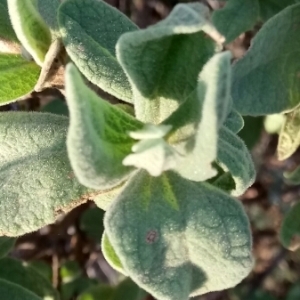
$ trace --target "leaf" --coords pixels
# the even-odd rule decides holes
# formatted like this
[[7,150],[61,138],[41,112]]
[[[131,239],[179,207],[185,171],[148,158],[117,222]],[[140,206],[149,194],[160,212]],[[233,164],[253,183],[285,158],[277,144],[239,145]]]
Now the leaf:
[[52,270],[52,266],[48,263],[44,261],[40,260],[36,260],[28,262],[28,266],[31,268],[32,268],[47,280],[47,281],[52,282],[52,278],[53,274]]
[[136,117],[143,122],[148,123],[158,124],[170,116],[188,97],[197,88],[197,78],[199,73],[204,65],[217,49],[216,44],[208,35],[221,39],[215,28],[211,25],[207,19],[208,9],[199,3],[181,4],[177,5],[168,17],[164,20],[155,25],[143,30],[123,34],[117,44],[117,57],[129,78],[133,91],[133,95]]
[[229,43],[238,37],[240,34],[253,28],[259,18],[260,8],[258,0],[231,0],[227,2],[224,8],[215,11],[212,16],[212,20],[217,29],[226,39],[226,43]]
[[296,185],[300,184],[300,166],[298,167],[293,171],[291,172],[286,172],[284,173],[284,177],[285,177],[288,184],[292,185]]
[[169,170],[176,167],[176,162],[177,154],[174,148],[169,145],[165,140],[165,136],[170,130],[173,127],[169,125],[158,125],[146,124],[141,130],[129,132],[130,137],[134,138],[139,140],[139,142],[132,146],[132,152],[134,153],[127,155],[123,161],[123,165],[128,166],[133,166],[139,169],[143,169],[147,170],[150,175],[156,177],[161,175],[164,171]]
[[4,258],[0,260],[0,280],[4,280],[11,283],[15,284],[31,292],[42,299],[57,300],[59,299],[58,293],[52,286],[50,282],[42,276],[34,269],[26,265],[20,261],[10,258]]
[[244,120],[240,114],[234,109],[232,109],[228,115],[224,123],[225,128],[226,127],[234,133],[237,133],[241,131],[244,126]]
[[120,36],[125,32],[137,30],[137,26],[131,22],[128,18],[116,9],[102,1],[88,0],[67,0],[60,6],[58,18],[61,35],[65,46],[69,55],[81,72],[92,82],[105,91],[124,101],[132,103],[132,94],[130,85],[123,70],[117,61],[115,51],[115,46]]
[[45,22],[49,27],[54,37],[59,37],[59,29],[57,17],[58,11],[58,9],[60,5],[60,1],[58,0],[37,0],[37,7],[40,14]]
[[244,122],[244,126],[240,132],[239,131],[238,135],[244,142],[249,150],[252,150],[257,143],[258,143],[262,133],[263,129],[263,121],[264,121],[263,117],[257,117],[245,116],[244,118],[243,116]]
[[[218,133],[228,114],[228,110],[231,105],[230,90],[231,73],[230,62],[231,55],[228,51],[213,56],[204,67],[199,76],[197,93],[191,96],[192,98],[185,103],[168,119],[164,123],[169,124],[179,129],[177,133],[173,133],[176,137],[179,143],[171,136],[170,138],[175,148],[181,155],[178,159],[178,164],[175,169],[180,175],[187,179],[195,181],[203,181],[215,176],[216,172],[211,165],[217,156]],[[192,125],[193,131],[190,130]]]
[[2,236],[0,236],[0,259],[6,256],[14,246],[16,240],[17,239],[8,237]]
[[9,53],[19,54],[21,52],[21,48],[18,40],[11,24],[10,18],[9,16],[7,4],[7,0],[0,0],[0,52]]
[[92,191],[80,185],[74,177],[73,172],[70,166],[65,144],[68,121],[66,117],[43,113],[13,112],[0,113],[0,139],[1,143],[0,152],[0,235],[16,236],[36,230],[50,223],[54,222],[57,215],[74,207],[92,197]]
[[105,285],[101,284],[96,286],[89,289],[79,296],[78,300],[96,300],[100,299],[111,300],[122,300],[126,299],[131,300],[144,300],[146,295],[133,281],[129,279],[125,279],[115,288]]
[[38,65],[42,66],[44,61],[45,56],[48,50],[51,43],[51,35],[49,30],[47,26],[39,14],[35,6],[36,2],[35,0],[8,0],[8,6],[10,18],[15,32],[18,38],[27,51],[29,52],[34,59]]
[[103,191],[100,193],[93,199],[96,205],[101,209],[105,211],[107,210],[112,202],[119,194],[122,191],[124,183],[122,183],[122,184],[109,190]]
[[106,233],[104,231],[102,238],[101,247],[102,253],[107,262],[109,263],[111,267],[120,273],[124,274],[126,277],[127,275],[120,260],[115,251],[108,238]]
[[39,76],[40,68],[34,63],[26,60],[21,57],[21,55],[9,54],[0,54],[0,106],[13,102],[17,101],[20,97],[29,93],[33,90]]
[[278,159],[280,160],[284,160],[288,158],[293,154],[295,153],[300,144],[300,107],[299,107],[285,115],[286,117],[285,119],[279,135],[279,139],[277,149]]
[[299,78],[300,61],[296,50],[300,48],[299,30],[300,26],[300,4],[290,6],[268,21],[261,29],[252,41],[252,45],[246,55],[233,66],[233,80],[232,95],[235,108],[243,115],[261,115],[279,113],[293,108],[299,104],[300,100],[300,89]]
[[54,99],[41,108],[41,112],[46,112],[60,115],[69,116],[69,113],[67,104],[61,99]]
[[[134,140],[128,136],[127,132],[136,130],[141,128],[142,124],[124,111],[116,107],[101,99],[84,84],[80,74],[74,65],[67,65],[66,76],[66,96],[70,113],[70,124],[67,141],[68,152],[72,167],[79,181],[86,186],[101,190],[109,189],[118,185],[128,178],[134,169],[122,165],[123,159],[131,152],[131,148],[134,144]],[[83,148],[82,145],[88,145]]]
[[44,300],[31,292],[25,289],[18,285],[8,282],[5,280],[0,279],[0,288],[1,300],[11,300],[15,299],[30,300]]
[[283,245],[287,248],[294,251],[300,248],[300,202],[298,202],[288,211],[284,218],[280,231],[280,240]]
[[288,6],[291,5],[295,4],[297,1],[298,0],[287,0],[283,1],[281,0],[259,0],[260,4],[260,14],[263,21],[266,21],[272,17],[277,14],[282,10]]
[[217,163],[226,171],[230,172],[235,182],[235,189],[232,193],[232,195],[237,196],[241,195],[254,183],[255,179],[256,171],[250,154],[244,142],[235,134],[231,131],[225,127],[221,127],[218,143]]
[[285,115],[283,114],[275,114],[271,115],[267,115],[264,120],[264,128],[267,133],[272,134],[280,134],[281,129],[283,126],[285,119]]
[[122,193],[114,202],[106,213],[104,223],[107,234],[125,270],[136,283],[157,298],[167,300],[187,300],[190,296],[194,296],[217,290],[221,290],[234,286],[248,275],[252,267],[251,250],[251,237],[248,220],[240,204],[225,193],[205,183],[194,183],[184,179],[172,172],[164,173],[160,178],[152,178],[143,170],[130,179]]
[[81,215],[80,220],[80,229],[87,234],[87,236],[95,240],[95,241],[100,243],[102,235],[104,230],[103,223],[104,211],[96,207],[92,207],[90,208],[89,208]]

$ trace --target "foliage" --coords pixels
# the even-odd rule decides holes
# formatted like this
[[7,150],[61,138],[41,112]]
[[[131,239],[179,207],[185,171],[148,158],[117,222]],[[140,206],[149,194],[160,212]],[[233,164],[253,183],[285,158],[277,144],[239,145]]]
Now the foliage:
[[[128,18],[101,0],[40,1],[36,0],[0,0],[0,42],[19,46],[17,53],[0,53],[0,105],[13,103],[34,90],[39,93],[46,87],[61,87],[66,98],[67,106],[61,101],[58,108],[45,107],[43,112],[0,112],[0,235],[0,256],[5,256],[14,243],[13,237],[33,231],[53,222],[62,213],[88,200],[92,200],[105,211],[103,233],[103,212],[95,209],[88,211],[81,220],[80,228],[101,242],[103,254],[112,267],[130,278],[114,288],[83,279],[76,264],[68,262],[61,268],[62,286],[60,297],[64,300],[77,295],[80,300],[104,297],[114,300],[121,299],[125,289],[131,299],[142,300],[146,296],[139,286],[159,300],[186,300],[190,297],[235,286],[252,270],[252,241],[248,218],[236,196],[242,195],[255,181],[255,168],[245,142],[253,145],[253,135],[248,139],[242,115],[258,116],[276,113],[286,114],[278,148],[279,159],[287,159],[300,145],[298,117],[300,100],[298,39],[300,6],[293,1],[242,1],[231,0],[211,17],[209,9],[200,3],[178,4],[165,20],[141,30]],[[0,260],[0,294],[10,299],[59,299],[48,279],[34,268],[5,257]],[[258,20],[265,21],[245,56],[232,65],[230,51],[223,51],[224,45],[255,25]],[[300,227],[295,220],[299,213],[294,207],[282,227],[281,238],[287,247]],[[118,105],[114,105],[92,90],[87,80],[117,99]],[[297,183],[297,175],[287,175]]]

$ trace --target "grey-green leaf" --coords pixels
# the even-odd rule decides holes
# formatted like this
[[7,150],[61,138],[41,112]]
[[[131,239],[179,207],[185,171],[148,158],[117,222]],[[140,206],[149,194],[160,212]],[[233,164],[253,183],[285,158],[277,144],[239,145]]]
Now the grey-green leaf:
[[218,143],[218,147],[217,162],[226,172],[230,172],[234,180],[236,185],[235,189],[231,195],[238,196],[242,194],[254,183],[256,172],[254,164],[250,154],[244,142],[235,134],[230,130],[223,126],[220,131]]
[[126,272],[137,283],[156,298],[167,300],[187,300],[190,296],[194,296],[217,290],[222,290],[233,286],[240,282],[250,271],[252,267],[251,248],[251,236],[247,217],[241,205],[227,194],[205,183],[194,183],[184,179],[172,172],[164,173],[160,178],[152,178],[143,170],[130,179],[122,194],[116,199],[105,215],[105,229],[112,244]]
[[102,238],[101,249],[105,259],[111,266],[113,268],[119,272],[127,276],[127,275],[120,260],[115,251],[108,238],[107,234],[104,231]]
[[208,11],[206,7],[199,3],[192,4],[181,4],[177,5],[168,17],[164,20],[153,26],[148,27],[147,29],[124,34],[119,40],[117,46],[117,57],[127,74],[132,86],[136,117],[143,122],[157,124],[161,122],[171,115],[187,98],[197,88],[197,78],[202,68],[208,60],[215,52],[217,47],[212,38],[206,36],[211,35],[217,39],[221,39],[218,33],[208,20]]
[[241,115],[234,109],[232,109],[228,115],[224,123],[224,126],[231,130],[232,132],[237,133],[240,131],[241,131],[244,126],[244,121]]
[[[230,90],[231,74],[230,59],[232,55],[228,52],[222,52],[212,57],[204,67],[199,76],[197,94],[194,105],[191,109],[197,111],[198,107],[202,105],[202,111],[198,112],[198,118],[195,133],[192,137],[188,139],[184,146],[184,150],[181,154],[178,165],[175,169],[181,176],[190,180],[199,181],[204,181],[216,175],[215,171],[210,164],[217,158],[218,140],[218,133],[228,114],[228,111],[231,106]],[[181,153],[182,143],[174,146]],[[184,114],[180,118],[186,119],[190,116]],[[182,128],[178,129],[182,132]],[[178,115],[180,113],[174,112]]]
[[22,55],[8,54],[0,54],[0,106],[13,102],[17,101],[21,97],[29,93],[33,90],[36,83],[39,77],[40,69],[34,62],[27,61],[20,56]]
[[118,185],[127,178],[135,169],[123,166],[122,161],[131,151],[134,141],[128,134],[129,131],[134,131],[141,128],[142,124],[124,111],[110,104],[99,97],[85,85],[79,72],[74,65],[70,64],[67,68],[66,73],[66,95],[70,113],[70,125],[68,135],[67,144],[69,157],[76,176],[81,183],[89,187],[101,190],[109,189]]
[[49,27],[54,37],[59,37],[59,30],[58,21],[57,19],[58,9],[60,5],[60,1],[58,0],[37,0],[37,7],[40,14],[45,22]]
[[299,248],[300,246],[300,203],[298,202],[288,211],[284,218],[280,231],[280,239],[283,245],[291,250],[295,250]]
[[299,32],[300,28],[300,4],[290,6],[268,21],[261,29],[252,41],[252,45],[246,55],[235,64],[233,68],[233,81],[232,94],[234,105],[239,112],[244,115],[261,115],[279,113],[295,107],[300,103],[300,88],[299,79],[300,59],[298,59],[298,50],[300,46]]
[[258,0],[231,0],[227,2],[225,7],[219,10],[217,10],[213,13],[212,18],[214,24],[220,33],[224,35],[227,43],[231,42],[241,34],[246,31],[252,29],[259,18],[260,9]]
[[9,252],[14,246],[16,239],[14,238],[2,236],[0,236],[0,259],[8,254]]
[[8,0],[8,6],[10,18],[15,32],[18,38],[27,51],[29,52],[34,59],[38,65],[42,66],[44,61],[45,56],[50,46],[51,42],[51,35],[49,30],[47,26],[38,12],[36,5],[36,0]]
[[280,160],[284,160],[288,158],[293,154],[294,154],[300,144],[300,107],[297,107],[292,111],[286,114],[284,122],[280,132],[278,144],[277,149],[278,159]]
[[125,74],[116,58],[115,50],[115,46],[120,36],[125,32],[137,30],[137,26],[118,10],[110,6],[103,1],[89,0],[66,0],[60,7],[58,17],[61,35],[65,46],[69,55],[83,74],[92,82],[97,85],[105,91],[127,102],[132,102],[132,94],[130,85]]
[[44,113],[6,112],[0,114],[0,138],[1,142],[0,153],[0,235],[16,236],[36,230],[55,221],[57,215],[77,205],[90,198],[90,191],[79,184],[75,178],[69,162],[65,145],[69,120],[65,117]]
[[37,296],[43,299],[55,300],[59,300],[58,292],[54,289],[49,281],[38,273],[36,270],[22,262],[11,258],[4,258],[0,260],[0,280],[4,280],[18,285],[33,293]]
[[31,292],[25,289],[18,285],[12,283],[5,280],[0,279],[0,290],[1,300],[20,300],[18,299],[27,300],[43,300],[42,298],[37,296]]

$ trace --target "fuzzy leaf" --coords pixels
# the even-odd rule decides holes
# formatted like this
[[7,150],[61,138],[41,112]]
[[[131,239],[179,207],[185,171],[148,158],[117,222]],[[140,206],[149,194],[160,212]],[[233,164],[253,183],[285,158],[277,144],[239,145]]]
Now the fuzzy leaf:
[[123,70],[117,61],[115,54],[115,46],[120,36],[125,32],[137,30],[137,26],[131,22],[128,18],[119,11],[102,1],[88,0],[66,0],[60,7],[58,17],[61,35],[65,46],[69,55],[83,74],[92,82],[97,85],[102,89],[118,98],[131,103],[132,101],[132,94],[130,85]]
[[0,280],[4,280],[18,285],[33,293],[43,299],[58,300],[59,298],[57,291],[52,287],[51,283],[42,276],[34,269],[17,260],[9,258],[4,258],[0,260]]
[[233,68],[233,81],[232,94],[234,105],[241,114],[248,115],[259,115],[279,113],[297,106],[300,102],[300,91],[299,76],[300,62],[296,49],[300,49],[299,29],[300,31],[300,3],[287,8],[271,19],[264,25],[252,41],[252,45],[246,55],[235,64]]
[[244,126],[244,121],[241,115],[234,109],[232,109],[228,115],[224,123],[224,126],[231,130],[233,133],[237,133],[241,131]]
[[122,183],[122,184],[109,190],[103,191],[100,193],[93,199],[96,205],[101,209],[105,211],[107,210],[112,202],[119,194],[122,191],[124,183]]
[[283,245],[287,248],[291,250],[295,250],[299,248],[300,246],[300,204],[299,202],[293,206],[288,212],[285,216],[280,230],[280,239]]
[[205,183],[194,183],[184,179],[172,172],[164,173],[160,178],[152,178],[143,170],[130,179],[124,190],[107,211],[105,217],[105,230],[125,270],[136,283],[157,298],[167,300],[186,300],[191,296],[195,296],[212,291],[225,289],[234,286],[244,278],[250,271],[252,266],[251,251],[251,238],[248,221],[241,205],[227,194]]
[[0,152],[0,235],[15,236],[30,232],[55,221],[55,217],[62,211],[66,211],[90,198],[89,192],[86,188],[80,185],[74,177],[67,155],[65,143],[68,124],[68,118],[51,114],[39,113],[25,113],[6,112],[0,114],[0,139],[1,143]]
[[37,7],[40,14],[45,22],[49,27],[54,36],[57,37],[59,36],[59,28],[57,18],[58,9],[60,5],[60,1],[58,0],[36,0],[37,2]]
[[0,106],[13,102],[17,101],[20,97],[29,93],[32,91],[39,77],[40,69],[34,62],[27,61],[20,56],[22,55],[8,54],[0,54]]
[[[204,181],[216,175],[216,171],[212,168],[211,163],[216,159],[218,144],[218,133],[228,114],[228,110],[231,105],[230,91],[231,73],[230,60],[231,56],[229,52],[223,52],[212,57],[204,67],[199,76],[197,93],[192,95],[190,99],[181,106],[165,123],[172,125],[176,130],[178,127],[178,133],[174,132],[170,139],[175,144],[174,147],[181,155],[178,159],[178,164],[175,170],[182,176],[190,180],[199,181]],[[178,140],[174,140],[174,134]],[[191,129],[194,131],[192,134]]]
[[18,285],[12,283],[5,280],[0,279],[0,290],[1,300],[16,300],[20,299],[25,300],[43,300],[42,298],[37,296],[31,292]]
[[259,6],[259,0],[231,0],[227,2],[225,7],[219,10],[217,10],[213,13],[212,18],[214,24],[220,33],[223,34],[226,39],[226,42],[229,43],[239,36],[240,34],[253,28],[255,24],[259,18],[260,7]]
[[299,107],[285,115],[286,117],[283,124],[279,137],[279,139],[277,149],[278,159],[280,160],[284,160],[288,158],[293,154],[294,154],[300,144],[300,107]]
[[9,252],[14,246],[16,240],[17,239],[8,237],[0,236],[0,259],[7,255]]
[[136,116],[140,120],[146,123],[158,124],[171,115],[187,98],[197,88],[197,78],[199,73],[204,65],[215,52],[216,48],[216,44],[211,38],[207,38],[207,34],[220,39],[221,38],[215,29],[209,22],[207,18],[208,11],[207,8],[199,3],[181,4],[177,5],[168,17],[164,20],[153,26],[148,27],[147,29],[124,34],[119,40],[117,46],[117,57],[127,74],[132,85]]
[[104,231],[102,238],[101,248],[103,256],[110,265],[113,268],[119,272],[127,276],[127,275],[120,260],[115,251],[108,238],[106,233]]
[[126,167],[122,165],[122,161],[131,151],[134,141],[127,133],[141,128],[142,124],[124,111],[112,105],[98,97],[93,91],[86,87],[79,72],[74,65],[69,64],[67,68],[66,73],[66,95],[69,107],[70,115],[70,124],[67,141],[68,153],[75,174],[81,183],[89,187],[101,190],[109,189],[118,185],[127,178],[134,169],[130,167]]
[[224,126],[220,129],[220,134],[218,142],[218,148],[217,161],[224,170],[226,172],[230,172],[234,180],[236,185],[235,189],[231,195],[238,196],[244,193],[254,182],[256,173],[254,165],[250,154],[244,142],[235,134]]
[[10,18],[15,32],[18,38],[27,51],[29,52],[34,59],[38,65],[42,66],[47,52],[50,46],[51,42],[51,35],[49,30],[47,26],[39,14],[36,7],[36,0],[8,0],[8,6]]

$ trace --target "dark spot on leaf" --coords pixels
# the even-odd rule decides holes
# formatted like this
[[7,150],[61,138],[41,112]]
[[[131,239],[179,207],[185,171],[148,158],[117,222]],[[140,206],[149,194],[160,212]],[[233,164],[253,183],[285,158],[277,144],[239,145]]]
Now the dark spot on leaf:
[[157,240],[158,236],[158,235],[157,231],[153,230],[151,230],[147,233],[146,238],[146,242],[150,244],[152,244]]

